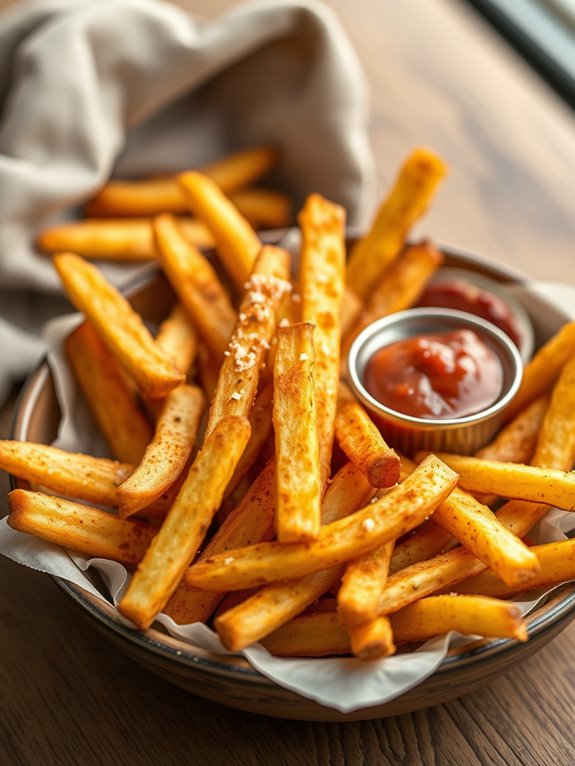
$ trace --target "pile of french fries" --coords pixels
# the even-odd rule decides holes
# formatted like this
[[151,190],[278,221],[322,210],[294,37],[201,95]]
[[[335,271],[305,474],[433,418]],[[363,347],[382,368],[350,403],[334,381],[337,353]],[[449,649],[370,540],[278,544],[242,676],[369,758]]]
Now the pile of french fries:
[[[526,365],[522,386],[497,437],[473,458],[449,454],[400,456],[382,437],[371,417],[346,387],[343,357],[354,337],[369,321],[413,306],[444,257],[430,241],[407,245],[410,229],[422,216],[447,170],[441,159],[428,150],[415,149],[404,163],[369,232],[346,254],[344,209],[316,194],[309,196],[299,216],[302,244],[297,275],[285,249],[263,244],[252,222],[270,222],[273,199],[288,217],[289,201],[245,189],[273,167],[277,153],[265,148],[246,151],[203,169],[168,178],[109,184],[87,205],[88,214],[109,216],[56,228],[40,236],[40,248],[59,251],[52,259],[70,300],[86,319],[65,341],[69,364],[115,459],[103,459],[27,442],[0,442],[0,467],[43,491],[16,489],[8,495],[10,526],[90,557],[108,557],[134,570],[118,609],[140,629],[147,629],[162,610],[180,624],[211,621],[227,649],[238,650],[258,641],[278,656],[319,656],[350,653],[364,660],[390,656],[400,644],[419,642],[451,630],[487,637],[527,638],[527,627],[512,596],[575,578],[575,540],[532,546],[527,535],[551,506],[575,510],[575,323],[564,326]],[[154,335],[128,302],[86,258],[129,259],[155,257],[177,296],[173,307]],[[215,245],[215,259],[210,261],[197,245]]]

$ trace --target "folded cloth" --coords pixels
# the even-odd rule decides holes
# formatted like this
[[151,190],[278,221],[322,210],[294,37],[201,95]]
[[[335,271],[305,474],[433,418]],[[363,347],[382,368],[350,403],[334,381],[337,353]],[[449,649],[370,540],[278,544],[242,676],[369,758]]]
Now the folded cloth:
[[[349,223],[359,224],[372,199],[374,173],[366,134],[367,96],[363,75],[351,45],[334,14],[317,2],[253,2],[238,7],[214,21],[200,20],[171,5],[153,0],[34,0],[0,13],[0,400],[13,379],[27,371],[44,348],[38,334],[44,320],[67,308],[50,262],[34,250],[35,236],[44,227],[68,216],[112,175],[119,177],[153,175],[201,165],[235,149],[270,143],[280,148],[282,160],[273,181],[292,191],[298,204],[308,192],[317,191],[347,207]],[[106,269],[117,283],[133,274],[133,268]]]

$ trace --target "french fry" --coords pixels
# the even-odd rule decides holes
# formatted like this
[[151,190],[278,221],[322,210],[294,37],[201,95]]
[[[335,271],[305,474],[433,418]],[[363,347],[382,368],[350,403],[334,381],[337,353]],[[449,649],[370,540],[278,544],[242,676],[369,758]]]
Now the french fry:
[[[532,465],[543,468],[565,471],[570,471],[575,461],[575,355],[565,365],[553,390],[550,403],[540,431],[536,449],[532,461]],[[517,500],[510,500],[498,512],[498,519],[518,537],[523,538],[548,511],[548,505],[539,503],[533,503]]]
[[216,428],[206,439],[195,460],[181,489],[160,530],[145,555],[119,604],[120,612],[142,629],[149,627],[155,617],[163,608],[175,590],[183,574],[195,555],[204,538],[210,523],[221,502],[225,488],[248,441],[250,429],[248,419],[233,417],[221,421]]
[[390,487],[398,482],[400,475],[400,460],[397,454],[386,443],[364,408],[357,402],[346,402],[339,406],[335,423],[335,434],[337,441],[349,460],[355,463],[374,487],[385,488]]
[[[268,585],[239,605],[219,616],[216,622],[216,626],[221,639],[229,649],[236,651],[262,638],[293,617],[331,588],[337,584],[343,571],[342,566],[337,566],[291,581]],[[322,505],[322,523],[329,524],[354,512],[371,499],[374,491],[358,468],[348,462],[336,475],[326,490]]]
[[345,358],[353,341],[365,327],[378,319],[395,312],[410,308],[417,302],[430,278],[443,262],[444,256],[428,239],[417,244],[409,246],[387,268],[369,296],[358,319],[345,337],[341,357]]
[[297,542],[316,538],[319,532],[322,488],[319,464],[319,445],[314,391],[313,368],[315,356],[313,338],[314,326],[309,323],[301,323],[285,328],[278,328],[277,335],[278,341],[274,367],[273,419],[277,467],[277,492],[276,535],[279,542]]
[[341,334],[340,317],[345,271],[345,242],[344,237],[345,215],[343,208],[330,202],[319,195],[313,193],[307,199],[299,218],[302,235],[302,243],[300,269],[300,288],[302,304],[302,321],[314,324],[315,366],[314,371],[315,399],[318,416],[317,426],[319,435],[321,480],[324,487],[330,475],[330,466],[336,416]]
[[348,263],[347,284],[350,290],[363,300],[367,298],[389,264],[402,250],[409,230],[424,213],[440,182],[447,172],[447,167],[439,157],[427,149],[418,148],[411,153],[404,163],[387,198],[380,207],[371,228],[367,234],[355,244],[351,252]]
[[[174,177],[169,177],[147,179],[136,181],[112,181],[105,185],[100,191],[86,206],[86,215],[91,216],[151,216],[167,212],[185,212],[187,208],[186,198]],[[266,174],[277,162],[278,156],[277,151],[268,146],[240,151],[201,168],[201,172],[213,180],[226,195],[232,193],[252,184]]]
[[224,496],[225,501],[234,493],[240,482],[246,475],[258,458],[267,441],[272,429],[272,416],[273,384],[269,383],[260,387],[248,416],[251,428],[250,439],[239,461],[233,476],[229,483]]
[[202,167],[201,172],[217,184],[225,193],[230,194],[254,184],[271,171],[277,164],[279,160],[279,151],[273,147],[267,146],[261,146],[240,150]]
[[[501,429],[493,441],[482,448],[476,453],[476,457],[483,459],[505,461],[519,463],[530,463],[536,447],[538,437],[549,403],[548,395],[542,395],[530,403],[525,409],[521,411],[505,426]],[[497,496],[478,493],[474,493],[475,497],[485,505],[492,506],[497,500]]]
[[207,590],[236,590],[281,580],[295,578],[346,562],[406,533],[423,521],[449,495],[456,483],[458,476],[432,456],[428,456],[406,480],[374,503],[353,515],[322,527],[318,538],[312,542],[286,544],[271,542],[236,550],[225,556],[219,554],[195,565],[186,572],[186,582],[190,585]]
[[441,554],[437,554],[434,558],[416,563],[398,571],[389,577],[379,602],[378,611],[379,616],[392,613],[420,599],[445,589],[449,588],[484,571],[488,567],[483,562],[476,558],[472,552],[462,547]]
[[524,592],[545,587],[545,588],[575,579],[575,540],[565,540],[534,546],[530,549],[538,558],[540,565],[539,571],[526,582],[509,585],[499,578],[496,573],[488,570],[465,582],[459,584],[455,589],[458,593],[479,594],[500,598],[510,598]]
[[155,501],[174,483],[183,471],[191,455],[205,402],[202,391],[197,387],[184,384],[170,392],[164,402],[156,427],[153,439],[148,446],[141,462],[128,479],[124,481],[118,489],[120,517],[127,518]]
[[168,214],[157,216],[153,223],[153,227],[158,256],[163,269],[202,338],[219,361],[222,359],[235,323],[236,316],[227,293],[210,263],[200,251],[189,243],[180,230],[177,219]]
[[233,608],[241,603],[257,592],[257,589],[248,589],[250,590],[238,591],[233,591],[226,594],[214,612],[214,619],[225,612]]
[[[495,571],[507,582],[511,584],[526,581],[537,572],[539,565],[535,555],[527,546],[502,524],[493,512],[471,495],[457,488],[451,494],[436,510],[433,517],[433,523],[442,527],[487,565]],[[435,456],[441,459],[443,452]],[[453,464],[452,469],[458,472]]]
[[32,534],[44,540],[78,552],[90,557],[99,557],[117,561],[130,567],[140,563],[156,532],[154,528],[140,521],[120,519],[110,513],[63,499],[49,496],[39,492],[16,489],[9,493],[7,497],[10,514],[7,522],[13,529]]
[[575,321],[562,326],[560,330],[545,344],[537,351],[524,370],[521,386],[515,397],[505,411],[505,420],[510,421],[534,399],[549,390],[557,380],[566,362],[575,355]]
[[385,617],[379,617],[367,623],[347,628],[350,637],[351,649],[351,653],[356,657],[363,660],[369,660],[380,659],[395,653],[394,637],[389,618]]
[[341,333],[341,337],[345,338],[352,329],[359,318],[363,307],[362,301],[349,289],[345,288],[340,310]]
[[553,389],[549,406],[542,424],[532,461],[532,465],[539,467],[564,471],[570,471],[575,461],[575,353],[572,358],[565,364]]
[[394,543],[390,541],[359,558],[348,563],[342,581],[337,597],[339,617],[342,624],[348,628],[372,622],[377,618],[379,601],[387,580]]
[[[28,442],[0,441],[0,468],[23,480],[39,485],[44,489],[82,501],[110,507],[119,506],[118,487],[135,470],[132,465],[103,458],[97,458],[79,453],[72,453],[50,446]],[[142,509],[141,515],[152,518],[161,518],[165,516],[175,496],[171,489],[149,506]]]
[[416,244],[407,246],[404,251],[392,262],[380,281],[368,298],[363,319],[366,324],[380,317],[412,307],[419,299],[426,285],[431,277],[444,261],[444,256],[430,240],[424,240]]
[[482,596],[441,595],[422,599],[391,616],[390,620],[395,639],[399,642],[420,642],[452,630],[465,634],[478,635],[493,638],[513,638],[520,641],[528,640],[527,627],[516,604]]
[[167,318],[160,324],[156,338],[156,343],[174,362],[179,370],[184,373],[188,373],[195,359],[198,349],[198,335],[189,315],[181,303],[176,303]]
[[390,573],[394,573],[407,567],[431,558],[444,550],[453,540],[453,536],[447,531],[436,524],[433,520],[429,519],[404,540],[396,546],[390,564]]
[[503,525],[492,511],[469,494],[456,488],[451,494],[436,510],[433,517],[434,522],[444,528],[489,567],[498,573],[500,577],[510,584],[526,581],[537,572],[539,564],[535,555],[526,545]]
[[101,505],[114,506],[118,503],[117,491],[119,486],[133,471],[133,466],[113,460],[98,458],[78,453],[71,453],[55,447],[28,442],[0,440],[0,469],[28,482],[39,485],[56,493]]
[[247,220],[211,179],[197,172],[187,172],[177,177],[190,209],[208,227],[216,242],[218,253],[225,268],[237,287],[241,289],[250,276],[257,256],[262,246],[259,238]]
[[532,402],[502,429],[491,443],[482,448],[476,453],[476,457],[482,459],[504,461],[519,463],[528,463],[531,459],[535,450],[539,433],[549,404],[549,396],[540,396]]
[[302,615],[288,622],[266,637],[260,643],[273,655],[281,657],[318,657],[347,654],[351,652],[350,638],[347,632],[339,625],[335,614],[327,612],[321,612],[316,614]]
[[215,392],[211,403],[208,420],[207,433],[211,432],[219,421],[231,415],[248,417],[257,391],[262,363],[276,327],[278,311],[284,296],[291,288],[288,278],[289,272],[289,254],[281,248],[270,246],[263,246],[258,256],[252,274],[249,278],[236,323],[226,352]]
[[209,403],[213,398],[217,385],[221,367],[221,361],[213,355],[209,348],[204,344],[200,342],[197,359],[197,377]]
[[293,219],[292,200],[287,194],[266,188],[249,188],[238,191],[228,196],[243,216],[255,226],[262,229],[277,228],[285,228],[291,224]]
[[[480,596],[437,596],[424,599],[390,616],[391,631],[397,642],[422,642],[453,630],[466,634],[497,638],[513,638],[524,642],[527,638],[527,627],[516,604]],[[263,646],[273,655],[283,657],[317,657],[350,653],[352,647],[349,635],[339,623],[335,614],[328,612],[318,613],[296,617],[262,640]]]
[[160,398],[184,381],[185,376],[177,370],[171,359],[158,347],[140,317],[116,288],[108,282],[96,267],[72,253],[63,253],[54,256],[53,261],[69,298],[76,308],[84,313],[93,325],[96,331],[134,380],[143,394],[155,398]]
[[494,494],[499,496],[534,502],[540,502],[566,510],[575,510],[575,473],[531,466],[515,463],[494,461],[443,453],[436,453],[439,458],[460,475],[459,485],[468,491]]
[[76,379],[86,399],[88,406],[105,437],[115,457],[125,463],[136,465],[140,462],[147,446],[152,438],[152,429],[146,417],[138,405],[133,392],[129,388],[115,358],[88,323],[83,323],[66,338],[65,345],[65,352]]
[[[239,505],[230,513],[209,542],[199,558],[200,561],[217,553],[271,539],[273,537],[276,500],[276,481],[275,460],[271,458],[255,480]],[[225,594],[201,591],[189,587],[182,581],[168,603],[164,611],[179,624],[185,624],[206,621],[213,613]]]
[[[71,222],[53,227],[42,232],[38,237],[37,244],[40,250],[49,253],[70,251],[87,258],[97,260],[152,261],[157,259],[152,227],[152,220],[148,218],[140,219],[93,219]],[[178,223],[187,240],[197,247],[205,248],[214,247],[214,239],[204,224],[191,218],[181,218]]]

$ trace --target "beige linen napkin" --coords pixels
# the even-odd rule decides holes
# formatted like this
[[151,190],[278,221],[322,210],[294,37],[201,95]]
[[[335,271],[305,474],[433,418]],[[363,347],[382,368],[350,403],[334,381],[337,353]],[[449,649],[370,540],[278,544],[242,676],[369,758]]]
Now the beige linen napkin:
[[[311,191],[318,191],[346,206],[350,223],[359,223],[371,201],[374,173],[366,135],[367,101],[364,77],[347,37],[333,13],[317,2],[251,2],[209,22],[194,18],[175,6],[151,0],[45,0],[20,4],[0,14],[0,401],[13,378],[23,375],[43,349],[38,336],[42,322],[66,309],[50,261],[35,252],[34,239],[39,230],[70,214],[70,210],[87,199],[110,175],[137,176],[174,171],[209,162],[225,152],[257,144],[272,143],[281,148],[282,160],[273,182],[292,191],[298,203]],[[129,269],[107,269],[117,283],[134,273]]]

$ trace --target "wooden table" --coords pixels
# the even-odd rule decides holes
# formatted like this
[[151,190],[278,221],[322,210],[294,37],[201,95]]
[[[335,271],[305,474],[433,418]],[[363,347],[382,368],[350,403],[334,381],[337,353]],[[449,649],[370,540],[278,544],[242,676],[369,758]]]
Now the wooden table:
[[[0,621],[0,763],[45,766],[89,766],[93,764],[227,764],[251,766],[262,764],[386,764],[427,765],[520,764],[571,764],[575,758],[572,729],[574,704],[575,625],[523,666],[486,688],[449,704],[391,720],[343,725],[288,722],[244,714],[208,703],[164,683],[123,658],[86,623],[49,578],[0,559]],[[332,0],[363,62],[372,92],[371,136],[382,190],[408,148],[419,143],[431,145],[449,160],[452,175],[421,228],[443,242],[455,243],[513,266],[535,277],[575,282],[572,266],[574,252],[575,138],[573,115],[488,27],[462,3],[446,0]],[[228,0],[187,0],[186,7],[211,16],[234,4]],[[6,435],[9,411],[5,409],[1,428]]]

